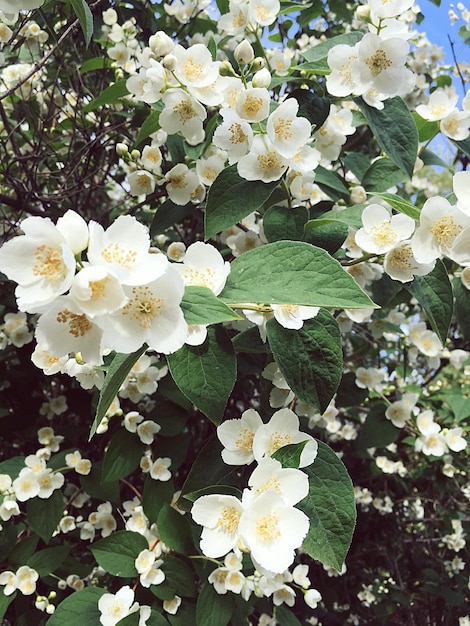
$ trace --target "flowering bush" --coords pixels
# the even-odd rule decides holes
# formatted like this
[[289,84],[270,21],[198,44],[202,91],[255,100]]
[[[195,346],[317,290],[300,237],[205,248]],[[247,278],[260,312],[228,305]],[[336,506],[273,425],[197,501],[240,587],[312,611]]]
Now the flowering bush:
[[[0,196],[4,242],[0,248],[1,293],[0,616],[3,624],[177,626],[340,624],[470,624],[467,535],[470,521],[468,461],[470,346],[470,151],[470,66],[455,56],[455,68],[444,65],[441,51],[416,29],[424,16],[412,0],[368,0],[362,4],[277,0],[176,0],[172,2],[0,1]],[[449,19],[468,43],[470,12],[459,4]],[[453,154],[444,161],[432,148],[434,137],[450,142]]]

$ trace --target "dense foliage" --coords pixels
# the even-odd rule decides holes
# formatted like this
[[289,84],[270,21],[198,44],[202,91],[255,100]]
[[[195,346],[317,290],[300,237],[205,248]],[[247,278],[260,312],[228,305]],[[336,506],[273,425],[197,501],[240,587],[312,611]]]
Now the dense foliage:
[[[469,42],[470,14],[461,3],[450,14],[455,65],[444,66],[442,51],[417,30],[427,11],[410,0],[368,0],[359,6],[345,0],[175,0],[171,2],[83,0],[0,0],[0,202],[3,243],[0,249],[0,437],[0,619],[6,625],[181,626],[394,624],[402,626],[470,624],[468,550],[470,483],[468,464],[470,345],[470,127],[470,65],[457,55]],[[452,157],[436,154],[436,138],[450,143]]]

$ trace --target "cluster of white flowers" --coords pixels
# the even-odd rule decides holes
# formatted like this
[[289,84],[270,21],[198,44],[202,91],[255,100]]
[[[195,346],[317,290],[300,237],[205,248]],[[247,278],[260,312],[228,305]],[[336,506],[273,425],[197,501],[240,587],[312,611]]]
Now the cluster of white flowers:
[[459,427],[441,430],[441,426],[434,420],[434,416],[431,410],[427,410],[420,413],[416,419],[416,423],[419,433],[415,443],[415,449],[427,455],[431,455],[439,457],[444,455],[450,450],[455,452],[459,452],[465,449],[467,445],[466,440],[463,435],[463,429]]
[[135,591],[126,585],[122,587],[114,594],[106,593],[101,596],[98,602],[98,608],[100,612],[100,623],[104,626],[115,626],[120,621],[127,616],[135,613],[139,613],[138,626],[145,626],[151,613],[151,606],[143,605],[139,605],[139,603],[134,601]]
[[13,345],[19,349],[33,340],[33,333],[29,330],[27,317],[25,313],[21,312],[16,313],[6,313],[4,317],[4,322],[2,326],[0,326],[0,350],[5,348],[9,345]]
[[465,538],[465,534],[463,530],[462,523],[460,519],[455,519],[451,521],[453,533],[443,536],[442,539],[443,542],[448,548],[457,552],[464,548],[466,544]]
[[316,457],[317,443],[310,435],[300,432],[298,417],[290,410],[285,408],[276,412],[267,424],[263,424],[260,415],[253,409],[246,410],[240,419],[227,420],[218,427],[217,434],[224,447],[221,458],[229,465],[249,465],[256,459],[257,465],[248,480],[248,488],[244,489],[241,501],[234,496],[213,494],[200,497],[192,507],[192,518],[202,526],[201,549],[205,555],[214,558],[226,555],[230,551],[245,550],[250,552],[253,563],[258,570],[279,573],[284,572],[294,560],[295,550],[300,546],[308,531],[309,523],[307,516],[294,506],[308,495],[308,476],[300,470],[283,468],[280,462],[270,456],[280,448],[289,444],[307,442],[301,453],[300,468],[310,465]]
[[36,589],[36,582],[39,577],[38,571],[26,565],[24,565],[19,567],[16,572],[8,571],[3,571],[0,575],[0,585],[4,585],[3,593],[6,597],[12,594],[17,590],[24,595],[31,595],[35,593]]

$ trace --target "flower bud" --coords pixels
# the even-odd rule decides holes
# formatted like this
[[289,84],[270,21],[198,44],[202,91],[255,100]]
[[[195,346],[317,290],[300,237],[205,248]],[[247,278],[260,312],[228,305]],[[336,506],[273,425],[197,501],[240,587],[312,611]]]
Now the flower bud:
[[149,46],[152,50],[157,56],[163,57],[171,53],[174,47],[174,44],[171,38],[163,31],[159,31],[152,35],[149,39]]
[[263,68],[255,73],[252,79],[252,83],[253,87],[258,88],[268,88],[271,82],[271,74],[267,68]]
[[136,149],[134,149],[130,154],[132,159],[135,160],[139,159],[141,155],[140,151]]
[[225,76],[238,77],[232,66],[229,61],[224,61],[220,63],[219,68],[219,73],[221,76]]
[[172,54],[167,54],[162,60],[162,66],[166,69],[170,71],[172,71],[177,68],[177,64],[178,62],[176,57]]
[[254,52],[253,48],[249,42],[245,39],[240,43],[236,46],[234,53],[234,57],[239,65],[243,65],[248,64],[252,62],[254,58]]
[[186,247],[184,243],[180,242],[172,242],[168,247],[167,251],[167,255],[170,260],[173,261],[179,262],[183,261],[186,251]]
[[116,143],[116,152],[118,156],[123,157],[127,155],[128,155],[128,147],[126,144],[122,143],[118,143],[117,145]]
[[357,187],[352,188],[350,194],[351,200],[353,204],[361,204],[365,202],[367,198],[367,195],[365,189],[360,185],[355,186]]
[[253,62],[252,65],[252,70],[255,72],[259,71],[261,69],[265,66],[265,61],[263,57],[256,57]]
[[371,13],[370,8],[368,5],[361,5],[356,9],[355,16],[359,21],[369,22]]

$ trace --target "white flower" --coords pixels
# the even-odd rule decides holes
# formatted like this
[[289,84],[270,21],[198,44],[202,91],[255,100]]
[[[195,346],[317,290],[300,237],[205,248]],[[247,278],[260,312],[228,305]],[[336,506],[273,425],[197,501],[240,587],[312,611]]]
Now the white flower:
[[384,260],[384,270],[390,277],[403,283],[413,280],[414,276],[423,276],[429,274],[434,268],[436,260],[429,263],[420,263],[414,258],[412,246],[410,241],[402,241],[386,253]]
[[240,465],[252,463],[254,459],[253,450],[253,440],[256,432],[263,424],[260,415],[253,409],[249,409],[242,414],[241,419],[233,419],[225,421],[217,427],[217,435],[219,439],[224,447],[222,451],[222,458],[224,462],[230,465]]
[[269,422],[259,427],[256,431],[253,441],[253,453],[255,460],[259,462],[264,456],[270,456],[277,450],[286,445],[308,441],[304,447],[301,454],[299,467],[305,467],[313,463],[317,455],[318,445],[311,435],[299,431],[299,420],[296,414],[288,408],[283,408],[273,414]]
[[36,329],[36,339],[41,346],[60,358],[71,353],[81,353],[83,358],[88,364],[97,365],[102,363],[103,346],[102,341],[102,329],[78,307],[76,302],[69,296],[60,296],[52,303],[44,314],[39,318]]
[[411,236],[415,227],[415,223],[413,219],[408,216],[403,214],[391,215],[385,207],[377,204],[372,204],[365,207],[362,213],[362,219],[363,227],[358,230],[355,234],[355,240],[357,245],[367,252],[371,253],[382,254],[391,250],[395,245]]
[[111,313],[124,305],[127,301],[119,279],[107,268],[102,266],[88,265],[76,274],[72,283],[70,294],[84,313],[92,318],[95,316]]
[[432,411],[426,410],[418,415],[417,420],[417,426],[422,435],[416,439],[415,448],[418,452],[422,451],[425,455],[442,456],[448,451],[447,443],[443,434],[442,434],[440,425],[434,421]]
[[174,203],[183,206],[191,201],[200,183],[197,175],[194,170],[190,170],[184,163],[179,163],[165,174],[166,187],[169,197]]
[[232,550],[237,544],[239,536],[239,523],[243,510],[242,503],[235,496],[211,494],[198,498],[191,509],[191,514],[195,522],[203,526],[200,545],[202,552],[212,558],[223,556]]
[[238,162],[237,166],[238,174],[243,178],[247,180],[259,180],[263,182],[268,182],[278,180],[287,169],[289,164],[287,160],[278,153],[271,141],[266,135],[256,135],[253,140],[249,153],[241,158]]
[[126,86],[129,92],[138,100],[151,104],[159,101],[162,97],[162,91],[165,85],[165,78],[166,80],[165,70],[161,64],[154,59],[149,58],[150,67],[140,69],[138,74],[133,75],[128,78],[126,82]]
[[291,565],[294,559],[294,550],[300,546],[309,529],[309,519],[303,512],[286,504],[282,496],[274,491],[270,490],[263,493],[257,498],[244,510],[239,523],[239,530],[245,544],[250,550],[252,558],[264,568],[275,573],[281,573]]
[[297,117],[299,105],[295,98],[288,98],[274,111],[269,115],[266,128],[268,136],[271,140],[273,148],[282,156],[286,158],[293,158],[301,148],[304,145],[310,140],[311,126],[310,122],[304,117]]
[[217,80],[219,73],[217,64],[212,61],[212,57],[210,52],[206,46],[202,44],[195,44],[186,49],[179,45],[175,45],[172,52],[177,60],[177,65],[174,71],[175,75],[184,86],[200,88],[209,86]]
[[427,200],[422,208],[420,216],[420,225],[412,237],[411,242],[414,257],[420,263],[430,263],[442,255],[449,255],[458,237],[465,229],[470,227],[470,217],[461,212],[457,206],[452,206],[447,199],[436,196]]
[[379,18],[390,18],[398,16],[409,10],[414,5],[414,0],[368,0],[367,3],[374,15]]
[[101,596],[98,602],[98,608],[100,612],[100,623],[104,626],[115,626],[121,619],[138,610],[138,605],[134,601],[134,591],[127,585],[119,589],[116,594],[107,593]]
[[260,122],[269,116],[270,96],[268,90],[265,88],[250,88],[241,92],[238,97],[236,104],[236,111],[242,121],[243,120],[250,122]]
[[358,43],[353,47],[343,44],[339,44],[331,48],[328,52],[327,61],[330,68],[331,72],[326,79],[327,88],[329,93],[336,96],[346,96],[351,94],[356,91],[356,83],[352,76],[352,68],[353,64],[358,58]]
[[155,434],[161,431],[161,426],[152,420],[145,420],[138,424],[136,431],[141,441],[150,446],[153,442]]
[[130,215],[124,215],[118,217],[112,225],[105,231],[102,226],[95,222],[90,222],[89,226],[90,232],[90,240],[87,254],[91,264],[105,267],[120,280],[122,285],[142,285],[158,278],[163,275],[168,266],[168,260],[164,254],[149,254],[150,238],[147,228]]
[[145,170],[140,169],[130,173],[127,177],[131,195],[136,196],[145,195],[149,195],[153,193],[155,189],[156,183],[154,176]]
[[[152,170],[156,173],[160,173],[161,169],[162,156],[160,148],[156,143],[151,145],[146,145],[143,149],[141,156],[141,160],[142,166],[146,169]],[[139,195],[138,193],[133,195]]]
[[16,572],[16,577],[15,581],[16,587],[23,595],[32,595],[36,590],[36,581],[38,580],[39,576],[38,572],[34,569],[26,565],[22,565]]
[[294,506],[308,495],[309,487],[308,476],[303,472],[297,469],[291,468],[283,468],[280,462],[275,459],[268,458],[262,458],[248,480],[248,485],[257,496],[269,490],[272,490],[281,495],[287,505]]
[[430,121],[436,121],[441,120],[447,116],[454,108],[458,100],[458,96],[455,92],[451,93],[443,89],[437,88],[430,96],[427,104],[418,105],[416,108],[416,112],[423,118]]
[[64,215],[57,220],[57,228],[64,237],[75,255],[76,255],[83,251],[88,246],[89,233],[87,224],[83,218],[79,214],[72,210],[68,210]]
[[470,134],[469,125],[470,127],[470,111],[459,111],[456,107],[443,119],[440,122],[440,131],[446,136],[456,141],[461,141],[467,139]]
[[251,25],[268,26],[274,22],[280,10],[280,4],[279,0],[251,0],[248,4],[248,20]]
[[136,350],[146,342],[150,348],[165,354],[169,354],[181,348],[185,341],[188,333],[188,329],[180,305],[184,291],[184,283],[173,268],[169,267],[165,274],[156,280],[146,285],[124,288],[129,299],[127,304],[120,310],[103,318],[100,322],[103,327],[105,345],[120,352],[128,353]]
[[37,496],[40,490],[40,486],[38,478],[36,474],[28,468],[23,468],[20,472],[18,477],[13,482],[13,489],[16,497],[21,503]]
[[62,234],[49,218],[35,217],[28,217],[21,223],[21,227],[25,234],[17,237],[5,243],[0,249],[0,270],[6,274],[8,278],[18,283],[15,293],[18,303],[18,308],[22,311],[37,312],[39,308],[52,302],[60,295],[66,292],[70,287],[75,271],[75,261],[73,251]]
[[315,609],[320,601],[322,600],[322,597],[319,591],[315,589],[308,589],[304,596],[304,599],[306,603],[311,609]]
[[0,0],[0,11],[8,15],[9,14],[16,13],[21,10],[31,10],[41,7],[45,0]]
[[168,468],[171,464],[171,459],[168,457],[160,457],[155,460],[150,469],[150,475],[152,479],[157,480],[163,481],[167,481],[171,479],[171,473]]
[[194,285],[207,287],[213,291],[215,295],[219,295],[223,289],[230,270],[230,262],[225,262],[221,254],[214,246],[200,242],[195,242],[188,247],[182,264],[174,265],[174,269],[179,273],[183,280],[185,285]]
[[170,135],[181,132],[186,140],[191,145],[196,145],[204,140],[205,134],[204,135],[203,122],[207,116],[207,111],[194,97],[181,89],[177,88],[166,91],[162,97],[165,107],[160,115],[159,120],[162,129]]
[[456,427],[449,430],[444,434],[445,441],[449,449],[455,452],[459,452],[465,449],[467,445],[467,441],[463,435],[464,430],[460,427]]
[[182,600],[180,596],[176,595],[172,598],[173,599],[163,601],[163,609],[168,613],[172,615],[174,615],[177,613],[178,609],[181,604]]
[[224,121],[216,129],[213,136],[213,143],[219,148],[226,151],[230,164],[238,162],[240,158],[246,154],[250,147],[253,139],[253,132],[249,123],[240,119],[236,112],[232,109],[220,109],[220,113]]
[[316,317],[320,309],[319,307],[297,305],[275,304],[271,304],[275,318],[279,324],[285,328],[299,330],[303,325],[304,321]]

